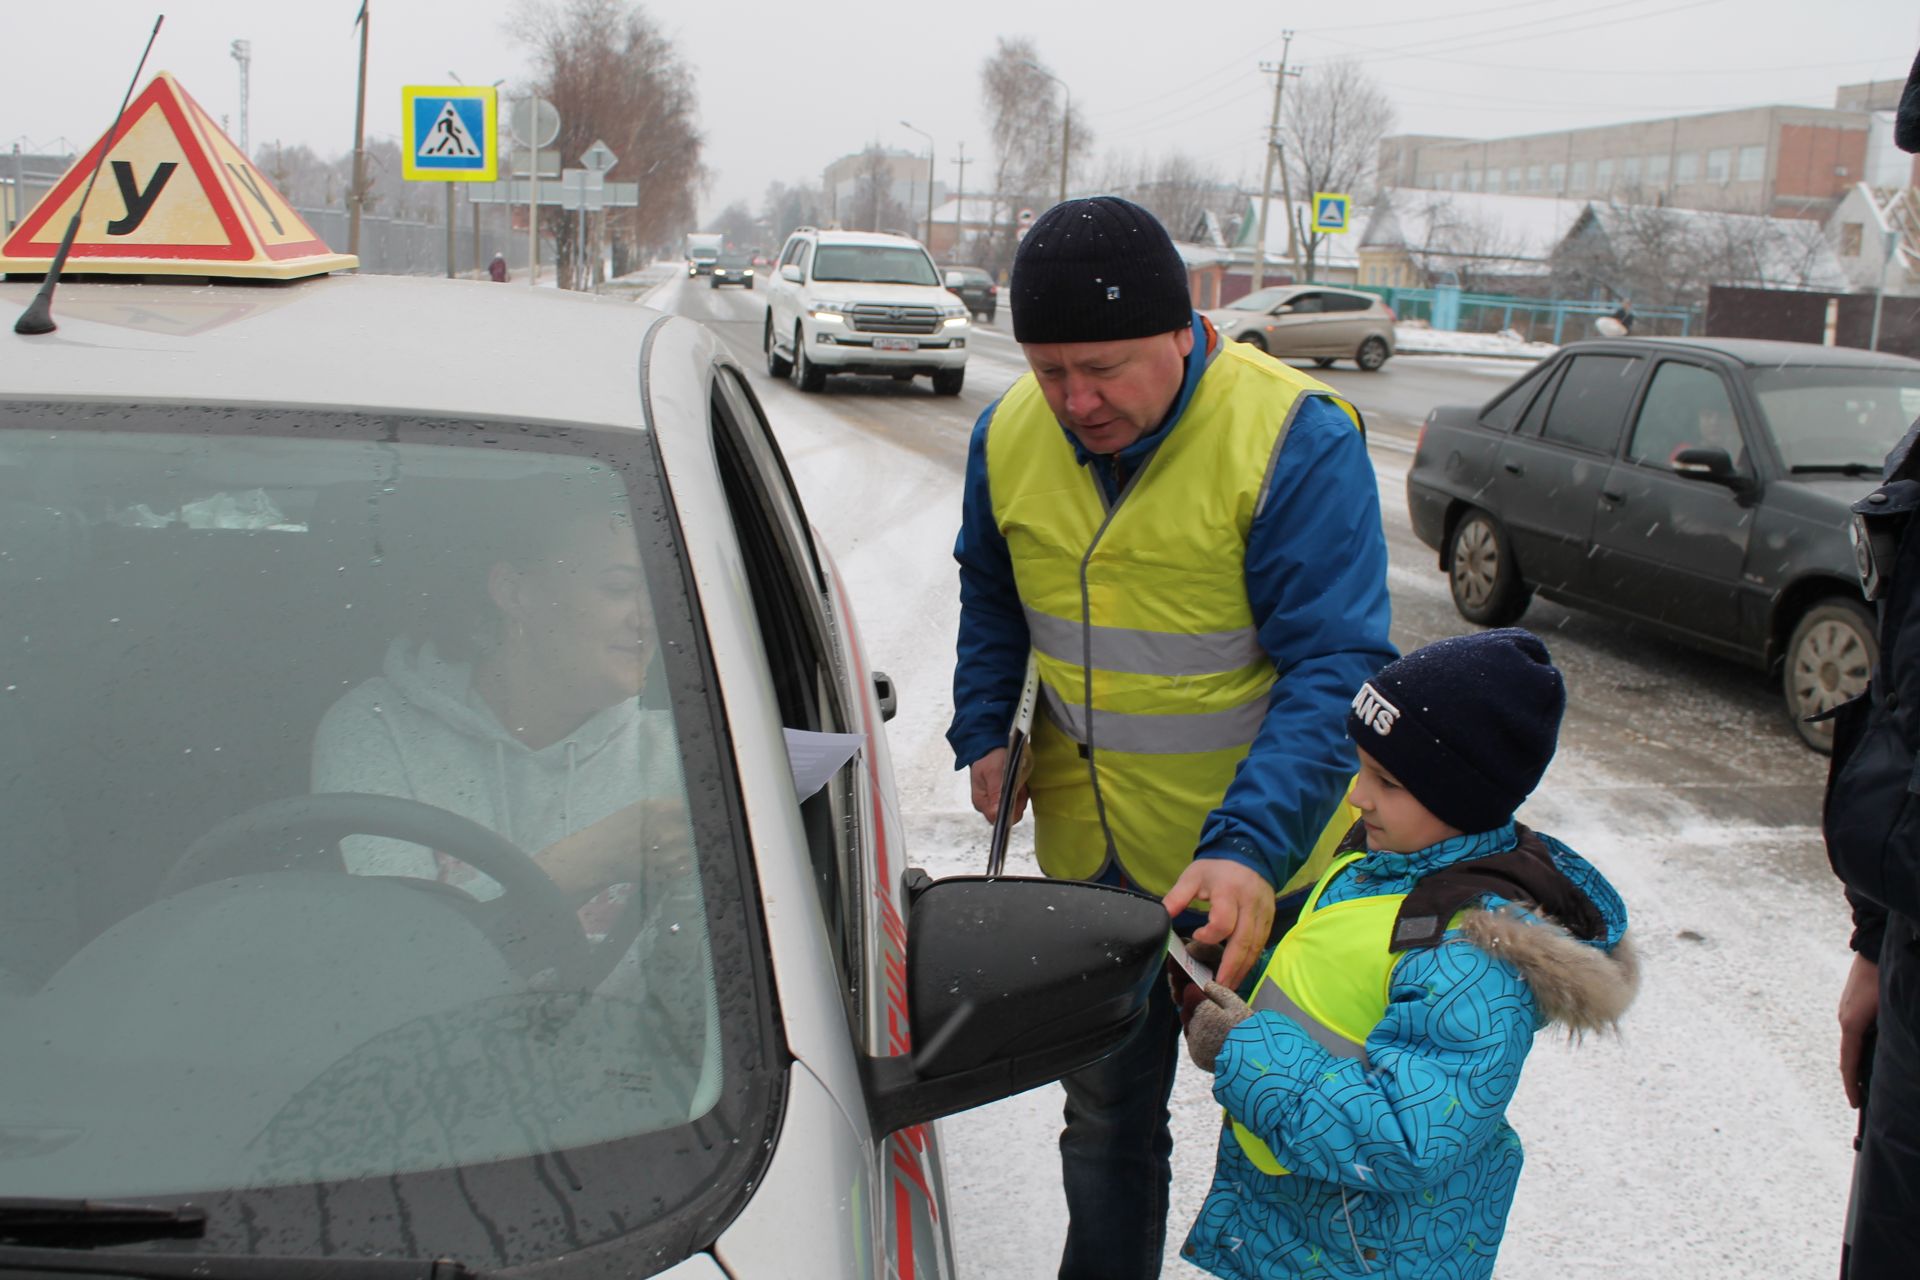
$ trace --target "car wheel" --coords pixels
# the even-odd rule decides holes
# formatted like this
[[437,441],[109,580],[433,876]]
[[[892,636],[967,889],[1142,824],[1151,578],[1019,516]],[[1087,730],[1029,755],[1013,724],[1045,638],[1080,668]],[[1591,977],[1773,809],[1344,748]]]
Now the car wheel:
[[1332,357],[1315,357],[1312,362],[1318,367],[1324,369],[1333,367],[1337,360]]
[[958,396],[963,388],[965,371],[964,366],[960,368],[936,370],[931,377],[934,394],[944,396]]
[[794,336],[793,377],[800,391],[807,393],[817,393],[824,389],[827,374],[819,365],[807,357],[803,330],[796,325]]
[[766,368],[770,377],[781,379],[788,377],[791,371],[791,362],[778,353],[773,341],[772,322],[770,309],[763,330],[763,345],[766,357]]
[[1239,335],[1237,340],[1264,352],[1269,350],[1263,335],[1256,331],[1252,331]]
[[1454,605],[1464,619],[1485,626],[1505,626],[1517,620],[1526,610],[1531,594],[1521,581],[1509,543],[1497,521],[1488,513],[1474,508],[1461,517],[1453,532],[1448,559],[1449,581]]
[[710,288],[717,290],[721,287],[721,283],[716,277],[710,280]]
[[1378,336],[1370,336],[1362,342],[1356,355],[1356,362],[1362,371],[1370,372],[1377,371],[1389,358],[1390,352],[1386,342]]
[[1813,749],[1825,755],[1832,751],[1833,727],[1831,719],[1809,724],[1807,717],[1829,710],[1865,691],[1878,656],[1873,615],[1858,601],[1832,596],[1816,604],[1804,614],[1794,628],[1786,650],[1783,675],[1783,689],[1787,710],[1801,739]]

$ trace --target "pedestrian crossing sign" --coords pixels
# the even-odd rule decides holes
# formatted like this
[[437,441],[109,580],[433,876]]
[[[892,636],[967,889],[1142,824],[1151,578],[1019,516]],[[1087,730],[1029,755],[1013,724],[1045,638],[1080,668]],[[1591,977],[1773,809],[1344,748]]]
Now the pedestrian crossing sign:
[[1313,197],[1312,230],[1316,233],[1346,233],[1350,228],[1351,197],[1343,193],[1316,192]]
[[405,180],[446,181],[494,181],[498,178],[497,90],[491,87],[443,86],[404,86],[402,91],[405,138],[402,157]]

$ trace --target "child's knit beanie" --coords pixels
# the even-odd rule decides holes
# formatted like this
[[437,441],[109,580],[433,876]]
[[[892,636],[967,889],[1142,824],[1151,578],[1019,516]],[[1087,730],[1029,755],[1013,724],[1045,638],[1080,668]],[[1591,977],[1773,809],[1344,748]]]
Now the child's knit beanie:
[[1565,705],[1565,685],[1542,640],[1522,628],[1504,628],[1449,638],[1424,646],[1386,666],[1362,686],[1351,703],[1347,734],[1438,818],[1466,834],[1502,826],[1537,785],[1552,758]]

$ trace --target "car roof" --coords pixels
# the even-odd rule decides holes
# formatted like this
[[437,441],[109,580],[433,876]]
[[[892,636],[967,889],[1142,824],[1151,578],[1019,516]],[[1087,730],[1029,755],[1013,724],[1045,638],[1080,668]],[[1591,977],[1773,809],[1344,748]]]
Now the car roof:
[[1587,341],[1567,344],[1562,350],[1575,351],[1600,350],[1643,353],[1647,350],[1712,354],[1749,367],[1816,366],[1847,368],[1920,369],[1920,361],[1902,356],[1847,347],[1774,340],[1721,337],[1648,337]]
[[317,406],[355,410],[641,426],[640,355],[648,331],[666,317],[632,302],[493,282],[373,275],[336,275],[282,284],[244,285],[62,282],[54,298],[55,334],[32,337],[13,334],[11,322],[35,293],[37,282],[0,283],[0,394],[10,398]]
[[836,230],[825,230],[812,233],[822,245],[893,245],[922,247],[919,242],[909,237],[892,233]]

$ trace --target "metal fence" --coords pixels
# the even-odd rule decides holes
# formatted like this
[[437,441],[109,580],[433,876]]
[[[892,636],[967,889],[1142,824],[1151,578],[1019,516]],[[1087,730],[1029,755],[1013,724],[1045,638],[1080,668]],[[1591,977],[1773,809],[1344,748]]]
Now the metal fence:
[[[1616,311],[1618,304],[1611,301],[1529,297],[1468,292],[1453,288],[1410,288],[1358,284],[1350,287],[1382,297],[1402,321],[1423,321],[1436,330],[1488,333],[1513,330],[1525,340],[1558,344],[1594,336],[1593,322]],[[1639,336],[1660,335],[1685,336],[1701,329],[1699,312],[1689,308],[1634,307],[1634,333]]]

